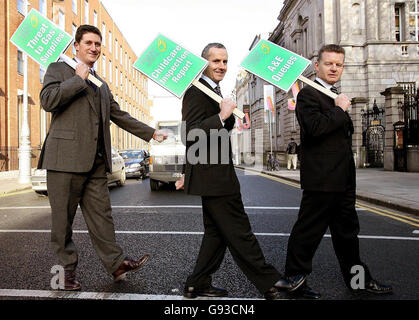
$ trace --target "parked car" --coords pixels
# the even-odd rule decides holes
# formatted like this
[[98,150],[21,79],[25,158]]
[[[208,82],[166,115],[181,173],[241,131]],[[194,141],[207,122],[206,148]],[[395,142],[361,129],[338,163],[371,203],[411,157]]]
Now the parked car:
[[120,154],[124,160],[125,164],[127,178],[136,177],[143,179],[149,176],[149,162],[150,157],[149,153],[145,150],[136,149],[134,150],[124,150],[120,151]]
[[[123,186],[126,181],[126,172],[124,160],[122,158],[116,150],[112,148],[112,174],[107,173],[108,186],[115,183],[119,186]],[[46,170],[44,169],[36,169],[33,174],[31,178],[32,184],[32,190],[39,194],[47,195],[47,191]]]

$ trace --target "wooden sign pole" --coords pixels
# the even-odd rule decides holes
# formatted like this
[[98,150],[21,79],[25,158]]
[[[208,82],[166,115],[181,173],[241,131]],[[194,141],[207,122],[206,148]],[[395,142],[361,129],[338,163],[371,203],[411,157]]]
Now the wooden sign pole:
[[[196,79],[191,83],[206,94],[217,102],[220,103],[221,103],[222,99],[222,97],[221,97],[207,87]],[[245,115],[242,111],[237,108],[235,108],[233,112],[233,114],[241,119],[243,119]]]
[[336,99],[338,95],[329,90],[322,86],[305,77],[301,75],[297,79],[311,86],[325,94],[333,99]]

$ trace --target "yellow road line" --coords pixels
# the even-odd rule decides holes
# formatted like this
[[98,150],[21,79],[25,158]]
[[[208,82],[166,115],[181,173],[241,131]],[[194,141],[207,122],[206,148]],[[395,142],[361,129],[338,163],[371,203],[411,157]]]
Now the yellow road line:
[[[375,207],[370,205],[360,204],[359,201],[356,201],[356,206],[363,208],[370,212],[378,214],[382,216],[385,216],[398,221],[417,227],[419,227],[419,219],[407,216],[383,209]],[[281,178],[268,175],[261,172],[251,170],[256,174],[263,177],[288,185],[293,187],[300,188],[300,184],[295,183],[285,180]],[[237,168],[244,171],[246,169]]]
[[[414,221],[418,221],[414,218],[413,218],[400,214],[377,208],[372,208],[368,206],[364,205],[360,205],[357,201],[357,206],[366,209],[371,212],[384,216],[388,217],[395,220],[417,227],[419,227],[419,223],[417,223],[411,222]],[[412,221],[409,221],[409,219],[412,220]]]
[[9,193],[1,194],[0,193],[0,198],[2,197],[6,197],[15,195],[27,193],[32,192],[34,191],[32,189],[28,189],[26,190],[18,191]]

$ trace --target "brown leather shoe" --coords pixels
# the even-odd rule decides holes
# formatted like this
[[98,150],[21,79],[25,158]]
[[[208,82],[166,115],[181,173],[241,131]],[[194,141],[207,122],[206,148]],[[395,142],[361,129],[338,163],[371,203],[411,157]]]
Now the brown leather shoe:
[[65,275],[64,288],[61,290],[70,291],[77,291],[81,289],[81,285],[80,284],[77,280],[75,276],[75,271],[65,270]]
[[114,272],[112,274],[114,278],[114,282],[117,282],[126,278],[126,275],[129,273],[134,272],[141,268],[146,262],[149,258],[149,254],[146,254],[137,261],[134,260],[128,257],[126,257],[117,270]]

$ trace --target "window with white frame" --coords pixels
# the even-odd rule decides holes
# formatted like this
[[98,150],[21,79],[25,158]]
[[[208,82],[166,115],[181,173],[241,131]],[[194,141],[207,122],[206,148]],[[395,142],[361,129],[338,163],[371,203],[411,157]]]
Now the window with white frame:
[[87,0],[85,0],[85,5],[84,16],[84,20],[85,24],[89,24],[89,4]]
[[115,87],[118,88],[118,84],[119,80],[118,82],[119,76],[118,69],[116,66],[115,75]]
[[106,57],[104,54],[102,57],[102,75],[104,79],[106,76]]
[[118,41],[119,40],[115,39],[115,58],[117,62],[118,60]]
[[106,45],[106,27],[105,23],[102,23],[102,43],[105,47]]
[[109,80],[111,84],[112,82],[112,62],[113,61],[109,60]]
[[[72,25],[72,35],[74,39],[77,30],[77,26],[73,24]],[[77,52],[76,53],[76,49],[73,41],[72,50],[72,52],[75,56]]]
[[396,41],[400,42],[404,40],[404,4],[400,3],[396,3],[394,8],[395,8],[394,14],[395,28],[395,32],[394,36]]
[[65,15],[63,11],[59,10],[58,15],[58,24],[64,31],[65,29]]
[[108,39],[109,47],[108,49],[111,54],[112,52],[112,46],[113,44],[112,33],[113,32],[109,31],[109,37]]
[[[72,0],[72,10],[77,16],[77,2],[79,1],[75,0]],[[41,0],[40,1],[41,3]]]
[[120,63],[122,66],[123,60],[122,62],[123,57],[123,53],[122,44],[120,47]]
[[39,0],[39,11],[42,15],[47,16],[47,8],[46,1],[48,0]]
[[17,3],[17,8],[18,12],[22,14],[23,16],[25,13],[25,7],[24,9],[25,1],[23,0],[18,0]]

